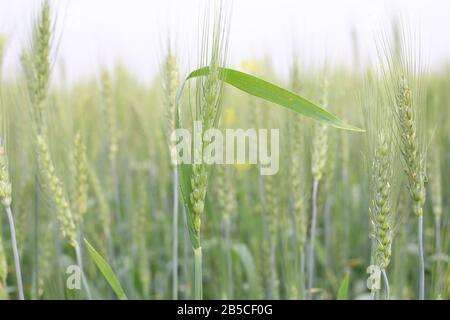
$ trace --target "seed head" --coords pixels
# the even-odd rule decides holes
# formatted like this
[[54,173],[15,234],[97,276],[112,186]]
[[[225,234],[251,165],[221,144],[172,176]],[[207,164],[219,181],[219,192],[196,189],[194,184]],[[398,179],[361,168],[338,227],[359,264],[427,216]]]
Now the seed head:
[[166,108],[167,124],[167,139],[169,142],[170,153],[174,152],[174,146],[170,142],[170,138],[173,131],[177,127],[175,126],[176,116],[176,99],[178,83],[178,74],[176,57],[173,54],[169,48],[164,67],[164,87]]
[[12,200],[12,189],[9,174],[8,160],[5,149],[0,143],[0,199],[4,207],[10,207]]
[[118,138],[117,129],[115,108],[113,100],[113,96],[111,84],[111,80],[108,72],[105,70],[102,75],[103,94],[105,107],[105,113],[107,122],[107,126],[109,141],[109,151],[108,155],[111,162],[115,161],[117,156],[118,150]]
[[422,216],[423,208],[425,201],[426,194],[424,180],[425,182],[425,175],[423,163],[423,155],[420,154],[417,132],[417,126],[411,98],[411,91],[405,77],[401,77],[397,99],[397,119],[400,132],[401,153],[404,161],[404,171],[408,179],[409,188],[414,204],[414,211],[417,216]]
[[86,148],[83,142],[80,132],[77,132],[75,136],[73,160],[74,186],[73,208],[74,218],[75,225],[79,225],[87,209],[87,189],[88,187],[87,178]]
[[195,232],[200,233],[201,225],[201,216],[204,210],[204,204],[206,193],[208,174],[205,165],[193,165],[193,169],[192,173],[191,182],[192,191],[190,195],[190,199],[193,209],[193,225]]
[[[318,181],[322,179],[326,163],[327,154],[328,146],[328,127],[324,125],[317,124],[313,143],[312,162],[312,174],[314,179]],[[328,104],[328,83],[325,78],[323,85],[323,92],[322,105],[326,108]]]
[[393,239],[393,232],[394,214],[391,210],[390,196],[391,194],[391,186],[390,181],[392,174],[392,169],[390,163],[390,156],[389,152],[391,144],[385,134],[381,131],[378,136],[378,144],[374,153],[374,157],[372,165],[372,172],[375,180],[374,183],[376,186],[374,193],[375,201],[370,209],[372,222],[374,229],[374,237],[376,241],[375,252],[375,259],[377,264],[383,269],[387,268],[390,261],[391,253],[391,247]]
[[57,176],[50,155],[47,144],[43,136],[38,135],[36,140],[39,170],[48,194],[56,209],[56,215],[61,235],[69,241],[70,245],[76,248],[77,244],[76,230],[70,206],[64,196],[63,189],[63,184]]

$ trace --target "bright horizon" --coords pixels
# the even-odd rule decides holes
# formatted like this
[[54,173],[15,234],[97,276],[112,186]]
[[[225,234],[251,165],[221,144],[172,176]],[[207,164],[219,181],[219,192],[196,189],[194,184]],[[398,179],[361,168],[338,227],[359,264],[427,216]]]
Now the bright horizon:
[[[430,1],[409,0],[388,1],[328,0],[306,1],[284,0],[247,0],[234,2],[230,34],[230,65],[235,66],[242,60],[269,57],[279,73],[284,74],[288,69],[294,46],[300,54],[300,58],[304,64],[321,64],[325,59],[333,65],[341,64],[352,65],[353,50],[351,35],[352,29],[356,30],[362,60],[373,55],[374,38],[381,30],[389,28],[389,22],[401,12],[401,17],[415,30],[420,32],[427,65],[434,67],[448,63],[450,56],[450,43],[444,40],[450,32],[450,26],[447,22],[450,11],[450,3],[442,0]],[[196,59],[191,58],[197,52],[196,37],[196,28],[200,15],[198,9],[205,0],[170,0],[166,1],[118,0],[60,0],[52,2],[57,11],[57,29],[61,39],[53,73],[63,64],[68,78],[73,79],[96,74],[99,69],[106,65],[110,66],[118,61],[123,62],[139,79],[148,81],[156,75],[166,44],[166,39],[169,34],[177,48],[178,55],[184,70],[195,67]],[[7,36],[8,40],[4,69],[7,77],[18,70],[20,49],[27,43],[33,15],[40,2],[39,0],[0,0],[0,33]]]

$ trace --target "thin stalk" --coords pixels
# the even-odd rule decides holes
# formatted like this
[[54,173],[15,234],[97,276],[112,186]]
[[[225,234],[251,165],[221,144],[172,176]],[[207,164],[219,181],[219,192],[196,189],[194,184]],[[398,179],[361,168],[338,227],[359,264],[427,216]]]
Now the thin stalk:
[[[113,198],[113,209],[114,211],[112,216],[110,230],[108,230],[107,238],[108,252],[109,256],[111,260],[111,264],[113,268],[117,268],[117,264],[116,257],[120,255],[120,252],[116,252],[116,247],[114,241],[114,235],[118,235],[121,234],[121,230],[119,228],[121,219],[120,214],[120,199],[118,183],[117,172],[116,159],[110,159],[110,179],[113,189],[111,190]],[[118,247],[117,251],[119,251]]]
[[231,242],[231,228],[230,219],[231,218],[227,217],[224,222],[224,233],[226,252],[226,257],[227,279],[227,298],[232,300],[234,288],[233,287],[233,279],[232,264],[231,247],[232,243]]
[[200,247],[196,248],[193,248],[194,254],[194,300],[202,300],[202,248]]
[[[375,238],[372,238],[371,241],[371,246],[370,265],[374,265],[375,263],[375,257],[374,259],[375,252],[376,242]],[[379,291],[376,289],[371,289],[370,298],[372,300],[379,300]]]
[[[375,288],[371,287],[373,288],[370,288],[370,300],[379,300],[379,290]],[[372,241],[371,252],[372,252],[370,260],[370,265],[374,265],[374,255],[375,239],[372,239]]]
[[418,217],[418,248],[419,270],[419,298],[420,300],[424,300],[425,296],[425,265],[424,261],[423,242],[423,217],[422,215]]
[[[344,259],[346,265],[350,255],[350,231],[351,225],[349,202],[349,194],[347,194],[344,198],[343,204],[344,208],[343,212],[344,220]],[[343,168],[343,180],[344,190],[349,190],[348,173],[347,168]]]
[[292,250],[293,254],[293,272],[295,285],[294,283],[293,288],[295,291],[295,299],[301,299],[301,291],[300,284],[302,277],[301,271],[300,260],[301,250],[295,246],[298,244],[296,232],[297,233],[296,229],[295,229],[293,238],[291,236],[290,243],[290,250]]
[[303,300],[305,297],[305,255],[302,249],[302,253],[300,255],[300,296]]
[[111,162],[111,169],[113,180],[114,187],[113,193],[114,191],[114,200],[116,217],[117,221],[116,223],[119,223],[121,216],[121,206],[120,199],[119,182],[119,178],[117,172],[117,161],[118,160],[114,159]]
[[[324,240],[325,244],[326,262],[328,268],[332,268],[331,264],[332,260],[332,231],[330,218],[331,200],[331,195],[327,195],[325,202],[324,215]],[[345,254],[344,253],[345,261],[347,261],[347,255]]]
[[173,249],[172,266],[173,294],[173,299],[178,301],[178,172],[176,166],[173,170],[173,228],[172,232],[173,238]]
[[313,182],[312,206],[311,234],[310,235],[310,243],[308,255],[308,298],[311,299],[312,295],[311,289],[313,288],[314,282],[314,249],[316,233],[317,206],[317,197],[318,187],[319,181],[315,178]]
[[20,300],[24,300],[24,296],[21,271],[20,262],[20,261],[17,244],[16,240],[16,236],[14,222],[12,212],[10,206],[7,206],[6,209],[7,214],[9,223],[12,247],[15,267],[17,286],[19,298]]
[[390,298],[390,290],[388,278],[385,269],[383,269],[382,272],[383,279],[385,287],[385,300],[389,300]]
[[186,208],[183,204],[182,208],[183,214],[182,213],[183,219],[184,229],[183,236],[184,234],[183,251],[183,258],[184,262],[182,265],[183,274],[184,280],[184,299],[188,299],[190,296],[189,287],[190,289],[190,282],[188,266],[189,258],[189,240],[187,220],[186,214]]
[[92,300],[91,292],[90,291],[83,269],[82,256],[80,244],[80,240],[79,243],[75,248],[76,256],[77,263],[81,273],[81,279],[86,292],[86,294],[88,298],[88,300]]
[[109,244],[111,251],[111,264],[116,268],[116,250],[114,240],[114,230],[120,234],[119,228],[121,219],[120,206],[121,208],[120,200],[118,180],[116,161],[116,159],[111,159],[110,166],[111,175],[113,187],[113,194],[114,200],[113,198],[114,210],[114,218],[112,222],[112,232],[109,232],[110,237],[109,238],[110,244]]
[[61,244],[58,237],[58,230],[56,218],[54,215],[51,220],[52,226],[52,234],[53,240],[55,244],[55,253],[56,257],[55,262],[55,266],[57,274],[57,286],[60,291],[61,295],[64,296],[64,291],[65,291],[62,279],[62,277],[58,275],[63,275],[64,273],[62,270],[61,264],[60,257],[62,257],[62,253]]
[[34,196],[34,213],[33,211],[34,217],[34,267],[35,287],[34,289],[35,299],[39,299],[39,249],[40,251],[39,244],[39,188],[37,187],[39,183],[38,179],[38,175],[36,173],[35,177]]
[[279,299],[278,285],[278,281],[276,263],[276,240],[273,240],[271,246],[270,257],[271,277],[271,299]]
[[[441,240],[440,236],[441,230],[441,220],[440,218],[436,218],[435,221],[435,249],[436,253],[440,258],[441,250]],[[440,261],[440,259],[437,260]]]
[[436,286],[435,292],[439,292],[441,288],[441,277],[440,275],[442,274],[441,269],[441,239],[440,235],[441,229],[441,219],[437,218],[435,218],[435,251],[437,258],[435,272],[436,276],[435,277],[435,288]]
[[[294,279],[293,267],[295,267],[295,261],[293,264],[291,263],[295,258],[295,251],[290,249],[289,242],[289,233],[287,232],[281,234],[281,266],[282,272],[280,272],[281,277],[283,277],[282,281],[289,284],[287,287],[286,295],[288,299],[295,299],[298,292],[297,282]],[[288,217],[282,217],[283,230],[288,230],[289,226]],[[283,212],[283,215],[287,214]]]

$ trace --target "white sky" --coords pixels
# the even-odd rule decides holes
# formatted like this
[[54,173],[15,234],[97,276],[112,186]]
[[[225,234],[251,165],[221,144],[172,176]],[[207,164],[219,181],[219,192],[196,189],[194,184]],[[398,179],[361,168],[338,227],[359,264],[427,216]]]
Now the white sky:
[[[440,65],[450,59],[450,1],[441,0],[279,0],[234,0],[231,29],[230,64],[235,65],[243,59],[268,56],[273,59],[275,67],[284,72],[289,64],[294,42],[299,50],[302,60],[309,63],[321,63],[326,55],[329,63],[351,63],[352,51],[350,31],[353,27],[357,30],[362,52],[370,52],[376,30],[388,26],[387,22],[394,16],[399,14],[422,35],[422,44],[430,66]],[[197,23],[199,19],[199,8],[208,0],[53,0],[53,7],[58,13],[57,29],[63,32],[57,56],[57,66],[64,62],[68,76],[72,79],[97,72],[104,64],[110,65],[117,60],[123,61],[140,79],[147,80],[158,71],[158,67],[169,31],[175,39],[179,54],[185,68],[195,66]],[[39,0],[0,0],[0,32],[10,38],[5,65],[8,76],[17,70],[19,49],[25,44]]]

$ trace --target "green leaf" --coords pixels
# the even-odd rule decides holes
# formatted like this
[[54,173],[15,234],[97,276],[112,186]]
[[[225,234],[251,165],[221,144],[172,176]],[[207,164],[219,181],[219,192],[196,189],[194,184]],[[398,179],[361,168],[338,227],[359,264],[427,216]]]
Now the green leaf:
[[[193,226],[192,215],[193,211],[192,204],[189,198],[192,191],[191,182],[192,166],[189,164],[181,164],[178,166],[179,184],[181,191],[181,195],[183,198],[184,205],[186,206],[186,215],[189,234],[190,239],[193,250],[200,247],[200,239],[199,234],[195,231]],[[181,125],[178,112],[176,114],[176,127],[177,129],[181,128]]]
[[350,272],[347,272],[345,276],[340,285],[337,295],[337,300],[347,300],[348,298],[348,292],[349,282]]
[[[310,101],[290,91],[268,82],[252,75],[235,70],[226,68],[219,68],[219,78],[223,81],[246,93],[287,108],[321,123],[341,129],[363,132],[364,130],[345,123],[332,114]],[[209,67],[203,67],[192,72],[187,78],[187,80],[197,77],[209,75]]]
[[180,164],[179,167],[179,176],[180,180],[181,194],[183,198],[184,204],[186,205],[187,213],[186,215],[189,234],[190,239],[191,243],[193,249],[196,249],[200,247],[200,241],[199,234],[195,231],[193,226],[192,215],[193,211],[192,204],[189,198],[191,193],[192,193],[191,180],[192,169],[191,165],[187,164]]
[[121,300],[127,300],[127,297],[124,292],[121,285],[109,264],[106,261],[94,248],[85,238],[84,240],[90,256],[109,284],[117,296]]
[[[219,79],[231,85],[240,90],[252,95],[287,108],[317,121],[321,123],[343,129],[357,131],[365,131],[356,127],[346,124],[330,113],[310,101],[287,90],[256,77],[236,70],[224,68],[219,68]],[[192,166],[188,164],[182,164],[178,166],[180,179],[179,184],[181,192],[187,211],[187,220],[190,240],[194,250],[200,246],[200,235],[193,229],[192,216],[193,209],[189,197],[192,191],[191,182]],[[205,67],[194,71],[187,77],[177,94],[176,102],[179,103],[185,85],[187,81],[194,78],[208,75],[209,71],[209,67]],[[181,129],[181,123],[179,109],[176,115],[176,127]]]

